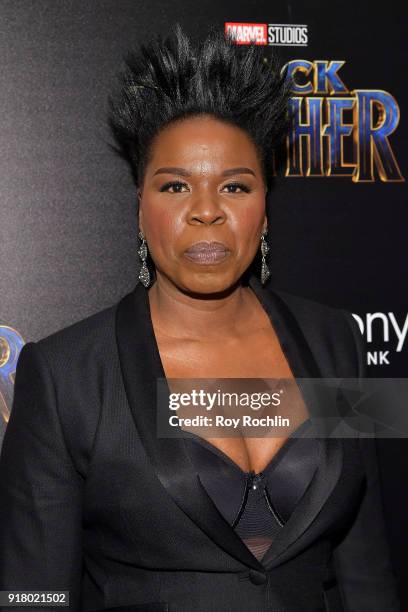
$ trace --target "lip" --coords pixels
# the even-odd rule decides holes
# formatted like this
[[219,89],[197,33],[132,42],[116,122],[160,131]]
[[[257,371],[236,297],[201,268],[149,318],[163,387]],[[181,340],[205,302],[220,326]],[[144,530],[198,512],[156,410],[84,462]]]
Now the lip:
[[224,252],[229,250],[227,246],[221,242],[215,241],[200,241],[195,243],[189,247],[185,252],[189,254],[200,252],[198,253],[207,252],[211,252],[218,251]]
[[200,241],[190,246],[184,253],[185,257],[191,261],[203,265],[211,265],[220,263],[226,259],[230,255],[230,251],[226,245],[220,242],[214,241]]

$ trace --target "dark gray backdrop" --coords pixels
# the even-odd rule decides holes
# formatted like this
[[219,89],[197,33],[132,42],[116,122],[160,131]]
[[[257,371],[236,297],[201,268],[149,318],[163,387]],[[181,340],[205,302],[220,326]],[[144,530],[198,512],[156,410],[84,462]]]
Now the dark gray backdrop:
[[[157,33],[167,33],[170,24],[178,20],[192,36],[204,36],[208,24],[231,22],[308,24],[309,46],[280,48],[282,59],[346,60],[340,74],[349,89],[382,89],[393,94],[401,110],[401,122],[390,141],[403,176],[407,175],[404,114],[406,96],[403,41],[405,17],[395,0],[378,6],[358,0],[346,0],[338,5],[316,0],[287,1],[241,0],[213,2],[106,0],[0,0],[0,198],[0,405],[4,430],[12,397],[13,369],[22,343],[39,338],[112,304],[135,286],[138,270],[135,193],[128,167],[109,150],[110,136],[105,124],[107,96],[125,50]],[[402,327],[408,311],[406,280],[406,229],[408,220],[405,182],[395,183],[353,183],[349,178],[280,178],[270,198],[270,266],[276,287],[349,310],[364,320],[368,313],[392,314]],[[407,441],[379,440],[379,445],[388,527],[394,562],[404,597],[408,532],[405,517],[408,464]],[[384,336],[380,319],[375,320],[370,350],[389,350],[389,364],[370,368],[373,376],[406,376],[407,346],[397,352],[395,335]]]

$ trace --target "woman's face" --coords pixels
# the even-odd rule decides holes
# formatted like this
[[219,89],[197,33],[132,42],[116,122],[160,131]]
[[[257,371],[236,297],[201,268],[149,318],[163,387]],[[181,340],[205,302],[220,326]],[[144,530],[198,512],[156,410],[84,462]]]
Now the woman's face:
[[[251,263],[260,245],[261,234],[267,223],[265,208],[266,189],[255,146],[243,130],[206,115],[186,119],[169,125],[157,135],[152,146],[152,156],[147,166],[143,184],[140,191],[139,227],[144,233],[150,254],[156,266],[158,280],[163,277],[182,291],[206,294],[223,291],[235,284]],[[217,252],[212,249],[189,254],[187,250],[200,241],[222,243]]]

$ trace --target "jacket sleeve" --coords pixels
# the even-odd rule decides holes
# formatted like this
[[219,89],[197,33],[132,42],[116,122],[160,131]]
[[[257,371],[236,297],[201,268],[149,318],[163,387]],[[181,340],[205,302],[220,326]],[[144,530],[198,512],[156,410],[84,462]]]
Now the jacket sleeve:
[[[21,350],[16,369],[13,404],[3,442],[0,460],[0,590],[69,590],[70,606],[61,609],[80,610],[79,603],[82,569],[81,520],[82,478],[75,469],[65,442],[58,414],[54,385],[45,356],[37,343],[29,342]],[[34,610],[39,608],[12,607],[13,610]],[[12,608],[0,607],[0,611],[9,612]]]
[[[351,527],[343,539],[333,551],[333,562],[346,612],[361,612],[366,609],[372,612],[400,612],[400,605],[395,576],[392,567],[385,523],[375,437],[359,437],[359,445],[366,474],[366,484],[364,494],[356,516]],[[357,346],[358,378],[366,377],[364,342],[356,322],[350,313],[345,312]]]

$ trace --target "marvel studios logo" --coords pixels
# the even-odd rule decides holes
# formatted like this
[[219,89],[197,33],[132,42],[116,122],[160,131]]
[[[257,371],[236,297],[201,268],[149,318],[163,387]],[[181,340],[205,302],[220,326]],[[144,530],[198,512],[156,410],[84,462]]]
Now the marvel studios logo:
[[308,46],[308,26],[296,24],[275,24],[225,22],[225,33],[230,33],[237,44],[249,44],[253,42],[260,45],[291,46]]

